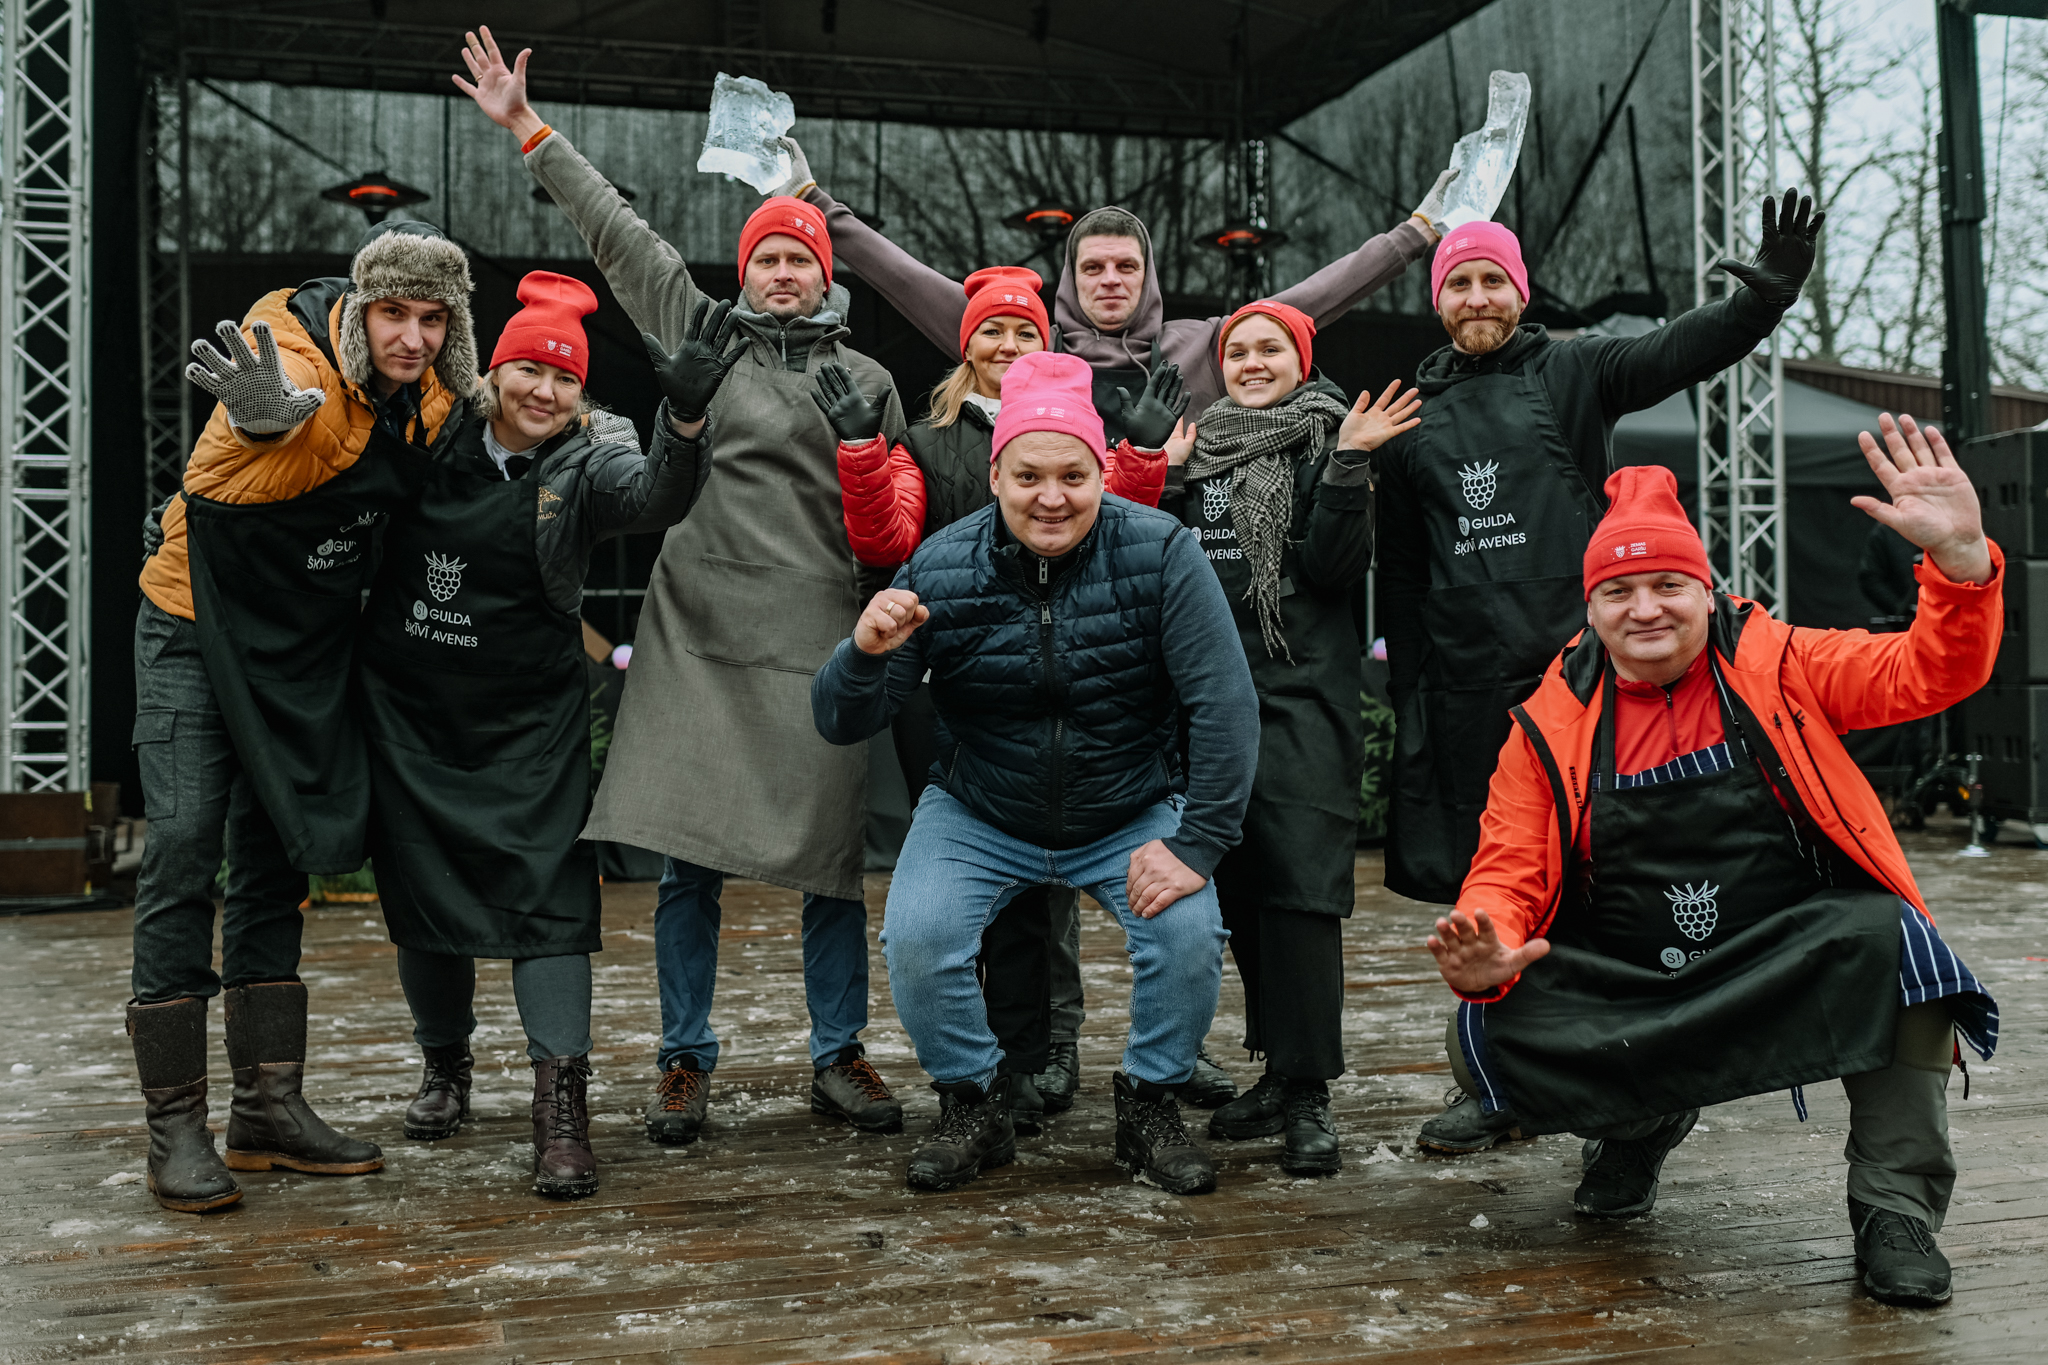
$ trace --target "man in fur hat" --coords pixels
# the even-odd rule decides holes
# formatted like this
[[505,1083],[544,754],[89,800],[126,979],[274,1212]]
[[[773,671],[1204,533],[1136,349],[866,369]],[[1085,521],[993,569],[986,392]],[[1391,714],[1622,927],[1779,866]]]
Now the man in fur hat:
[[[356,253],[349,278],[320,278],[261,297],[242,322],[217,325],[223,351],[196,341],[188,377],[219,400],[189,460],[182,489],[153,518],[136,631],[137,747],[150,830],[137,882],[132,1000],[126,1013],[149,1117],[148,1184],[163,1207],[196,1213],[236,1202],[241,1193],[228,1169],[359,1174],[382,1166],[379,1147],[332,1131],[301,1095],[308,992],[297,976],[307,873],[346,873],[361,867],[368,795],[364,748],[345,701],[350,654],[374,524],[403,493],[398,446],[432,447],[477,383],[468,264],[463,251],[428,223],[380,224]],[[224,1165],[207,1126],[206,1000],[224,991],[233,1094]],[[227,862],[221,970],[212,967],[213,902],[224,851]]]

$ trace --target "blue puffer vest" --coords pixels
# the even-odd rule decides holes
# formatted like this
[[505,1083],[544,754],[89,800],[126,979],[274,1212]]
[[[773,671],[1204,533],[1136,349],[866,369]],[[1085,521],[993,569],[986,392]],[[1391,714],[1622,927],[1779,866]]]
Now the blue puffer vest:
[[923,630],[933,698],[941,721],[941,786],[981,819],[1014,837],[1048,848],[1073,848],[1101,839],[1174,791],[1178,769],[1178,705],[1161,649],[1165,553],[1181,523],[1168,514],[1105,494],[1097,521],[1044,601],[1027,589],[1014,540],[997,545],[997,506],[986,506],[922,543],[907,567],[908,586],[933,613]]

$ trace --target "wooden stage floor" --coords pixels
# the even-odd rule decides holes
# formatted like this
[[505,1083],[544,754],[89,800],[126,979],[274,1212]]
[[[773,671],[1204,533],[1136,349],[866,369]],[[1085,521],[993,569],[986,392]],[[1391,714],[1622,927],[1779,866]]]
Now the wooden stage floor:
[[[1111,1165],[1109,1080],[1127,1015],[1120,934],[1089,906],[1084,950],[1091,1007],[1080,1101],[1005,1168],[952,1195],[908,1192],[901,1166],[937,1110],[892,1012],[877,950],[871,1054],[910,1107],[907,1133],[864,1137],[809,1115],[796,896],[748,882],[728,886],[717,1022],[727,1043],[705,1139],[679,1150],[650,1146],[640,1129],[657,1029],[649,885],[608,887],[598,979],[594,1133],[605,1185],[593,1200],[557,1205],[527,1192],[528,1076],[504,963],[481,974],[478,1118],[453,1141],[408,1143],[399,1123],[418,1071],[389,948],[373,906],[309,913],[304,971],[314,996],[311,1095],[327,1118],[386,1147],[387,1169],[367,1178],[245,1174],[242,1204],[205,1218],[159,1211],[139,1180],[146,1146],[122,1019],[130,955],[126,912],[0,919],[0,1208],[0,1360],[152,1359],[246,1362],[409,1356],[439,1361],[1076,1361],[1158,1354],[1180,1359],[1495,1361],[1644,1359],[1997,1361],[2048,1358],[2048,1148],[2042,1080],[2048,1077],[2048,852],[2000,846],[1989,860],[1960,859],[1955,831],[1907,836],[1947,936],[2002,998],[2004,1050],[1949,1093],[1962,1178],[1943,1244],[1958,1266],[1955,1302],[1931,1313],[1879,1306],[1858,1290],[1843,1205],[1845,1103],[1836,1084],[1815,1087],[1804,1126],[1783,1093],[1716,1108],[1671,1159],[1655,1216],[1619,1226],[1573,1219],[1578,1143],[1558,1136],[1460,1160],[1418,1159],[1411,1140],[1448,1085],[1440,1044],[1448,999],[1419,943],[1429,912],[1380,890],[1377,857],[1360,857],[1360,910],[1346,929],[1350,1075],[1334,1086],[1346,1169],[1324,1182],[1283,1177],[1273,1141],[1212,1145],[1223,1168],[1215,1195],[1181,1199],[1133,1182]],[[1229,971],[1211,1048],[1247,1083],[1235,973]],[[227,1074],[214,1011],[214,1077],[222,1120]],[[875,928],[887,879],[869,878]]]

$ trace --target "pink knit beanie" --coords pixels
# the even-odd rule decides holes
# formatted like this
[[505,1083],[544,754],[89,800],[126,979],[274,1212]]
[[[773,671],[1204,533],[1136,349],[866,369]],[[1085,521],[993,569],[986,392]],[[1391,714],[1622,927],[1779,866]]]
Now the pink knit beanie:
[[1442,240],[1434,256],[1431,273],[1432,308],[1437,308],[1445,278],[1456,266],[1474,260],[1491,260],[1502,267],[1516,287],[1525,305],[1529,302],[1529,280],[1519,241],[1514,232],[1492,221],[1477,221],[1452,230]]
[[1075,355],[1042,351],[1025,354],[1010,365],[1002,380],[1002,405],[995,423],[991,444],[992,463],[1011,440],[1029,432],[1057,432],[1080,438],[1101,464],[1105,462],[1106,448],[1104,426],[1091,401],[1093,372],[1088,363]]

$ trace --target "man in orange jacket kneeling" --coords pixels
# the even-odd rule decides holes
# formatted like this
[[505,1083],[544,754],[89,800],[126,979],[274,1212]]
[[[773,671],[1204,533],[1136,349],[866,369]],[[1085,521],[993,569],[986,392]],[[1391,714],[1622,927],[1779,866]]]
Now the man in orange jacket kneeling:
[[1574,1207],[1589,1217],[1634,1218],[1654,1207],[1662,1165],[1707,1105],[1789,1087],[1803,1118],[1803,1084],[1840,1077],[1850,1102],[1848,1208],[1867,1289],[1889,1302],[1932,1306],[1950,1298],[1950,1266],[1934,1243],[1956,1181],[1944,1099],[1958,1034],[1986,1059],[1997,1042],[1998,1008],[1968,968],[1941,940],[1877,797],[1841,745],[1842,733],[1929,716],[1984,685],[2000,639],[2003,555],[1983,534],[1977,496],[1938,432],[1888,418],[1861,445],[1891,501],[1859,496],[1855,504],[1923,549],[1917,619],[1905,634],[1793,629],[1752,602],[1714,592],[1703,544],[1679,507],[1674,477],[1663,467],[1624,467],[1607,481],[1611,509],[1585,551],[1589,628],[1564,649],[1515,719],[1490,787],[1478,851],[1454,909],[1426,944],[1461,1002],[1447,1046],[1457,1080],[1491,1112],[1511,1106],[1524,1133],[1573,1132],[1589,1140]]

